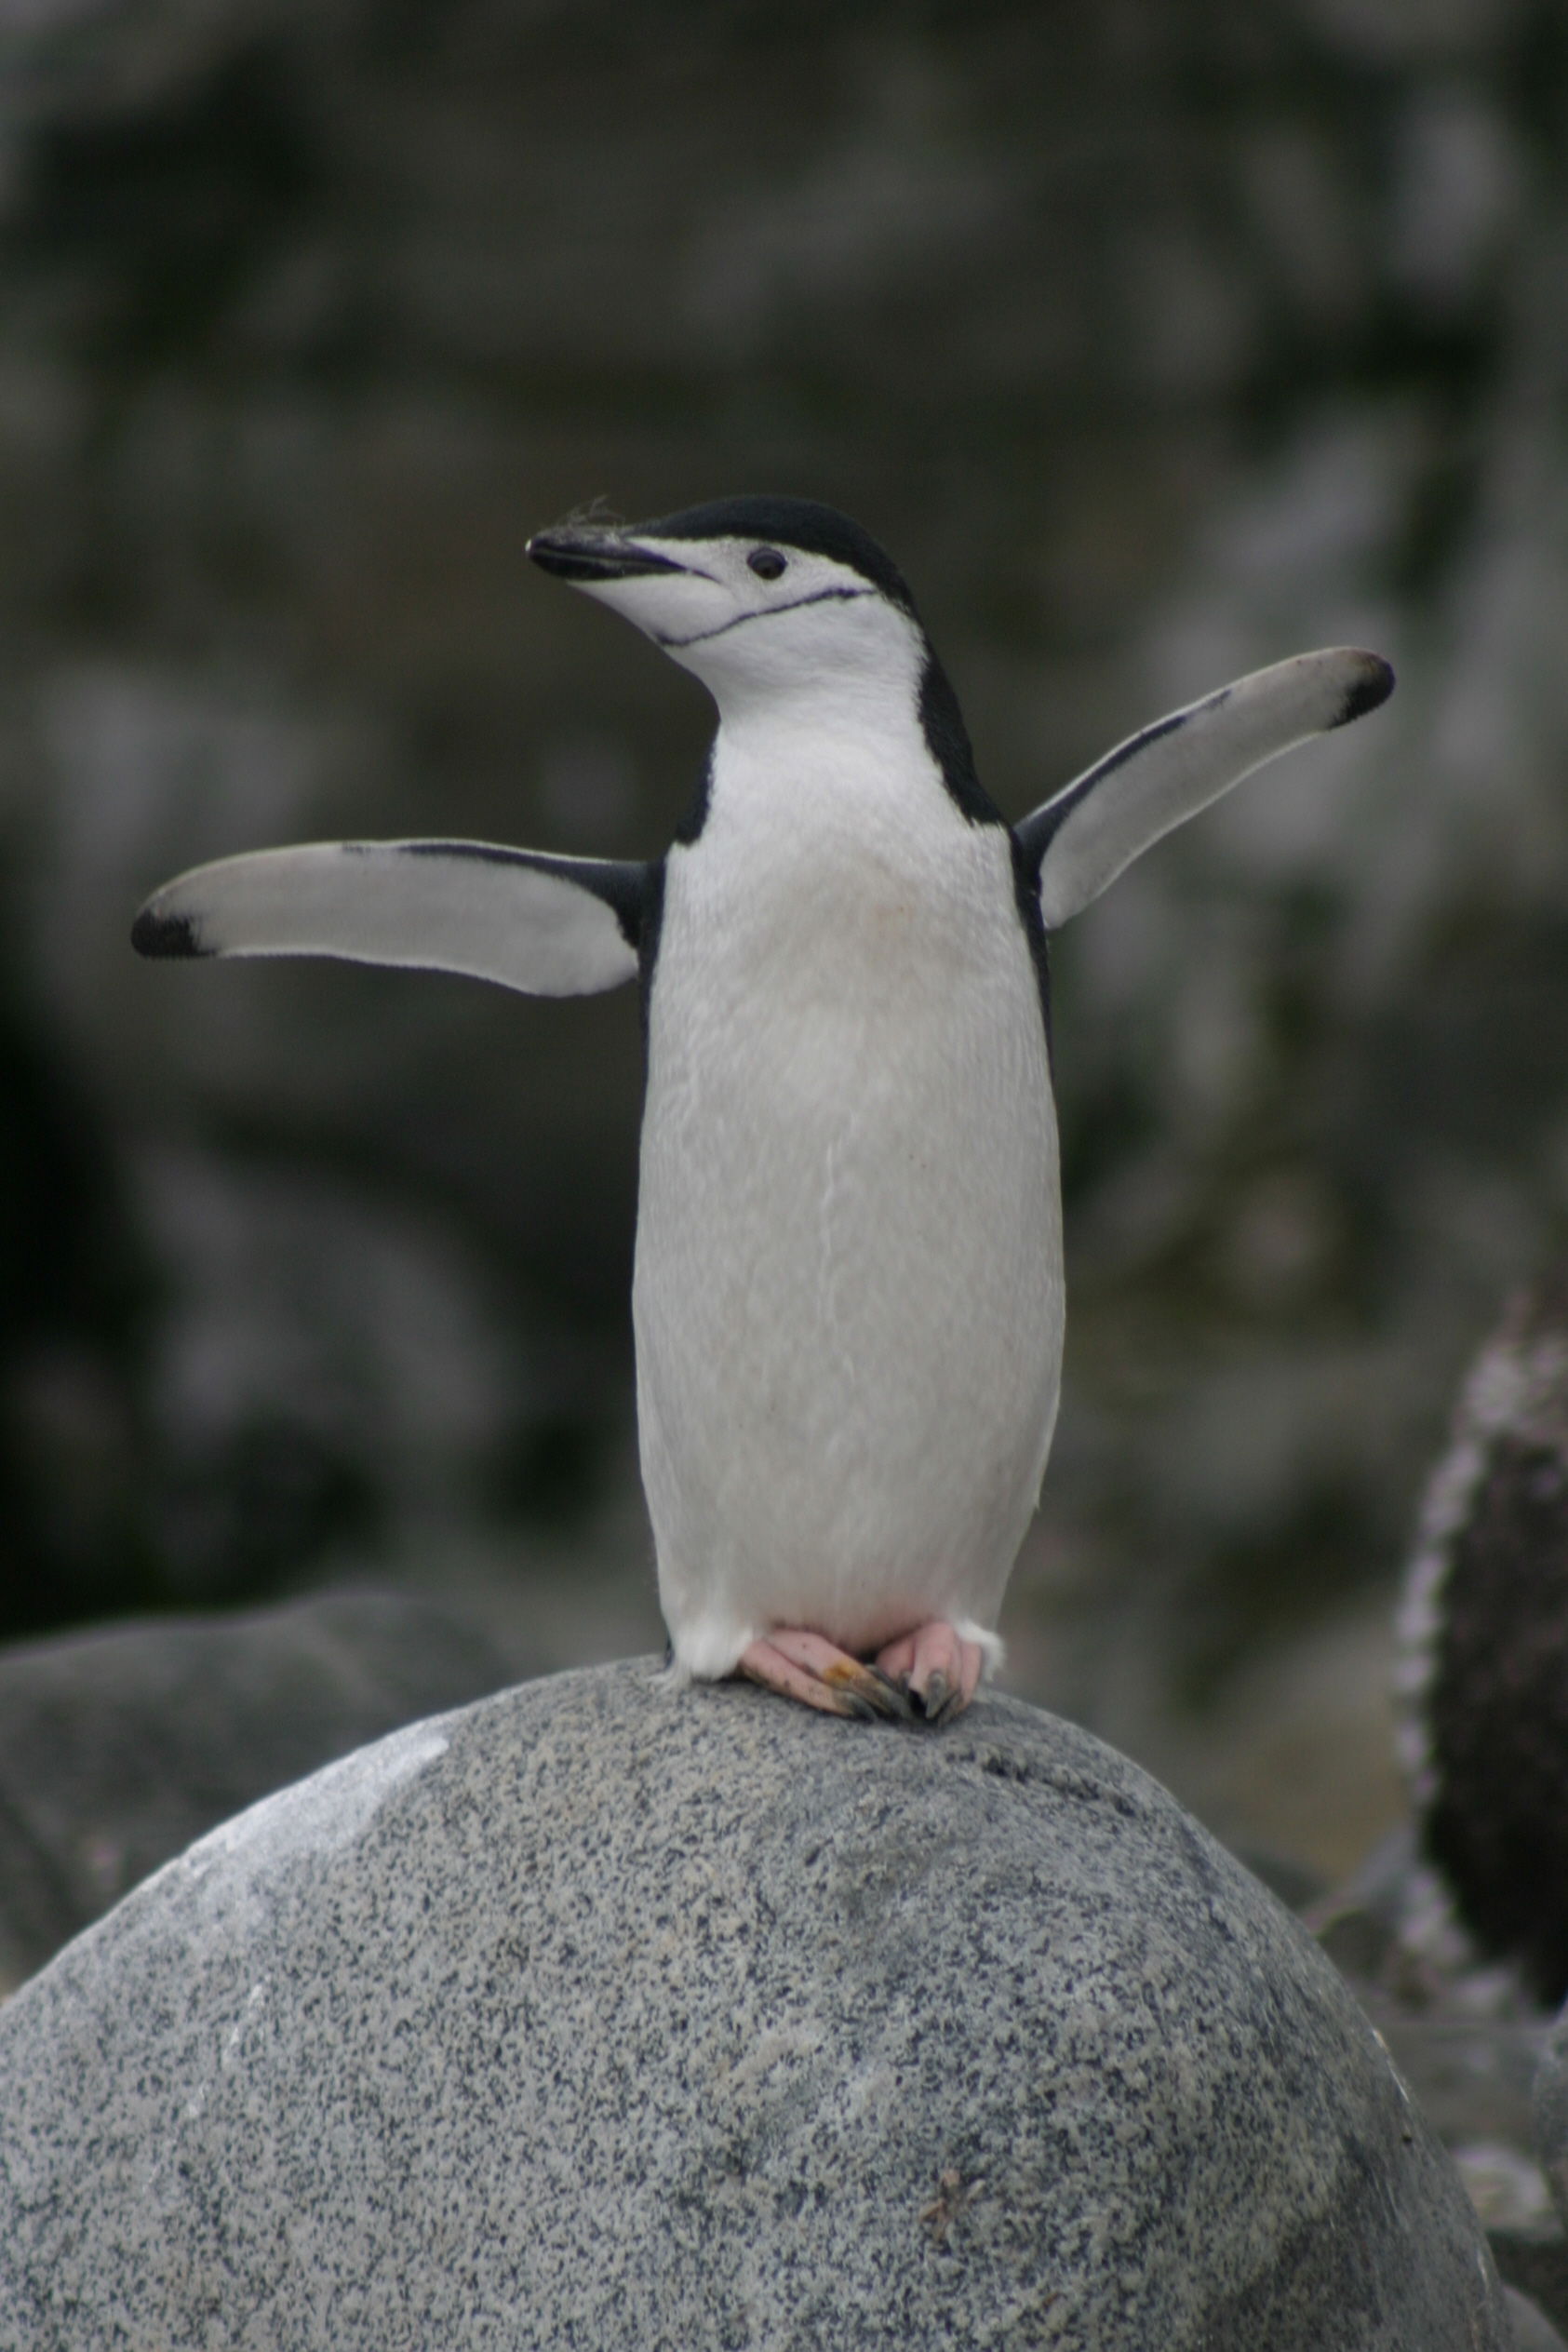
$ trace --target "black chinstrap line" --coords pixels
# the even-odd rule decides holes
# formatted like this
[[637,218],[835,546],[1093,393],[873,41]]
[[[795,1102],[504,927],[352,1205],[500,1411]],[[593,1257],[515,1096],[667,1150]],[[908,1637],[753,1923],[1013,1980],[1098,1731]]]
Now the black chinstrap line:
[[681,638],[656,634],[655,640],[664,650],[680,650],[716,638],[746,623],[774,616],[825,601],[857,600],[878,593],[871,587],[828,587],[784,603],[737,615],[715,628]]

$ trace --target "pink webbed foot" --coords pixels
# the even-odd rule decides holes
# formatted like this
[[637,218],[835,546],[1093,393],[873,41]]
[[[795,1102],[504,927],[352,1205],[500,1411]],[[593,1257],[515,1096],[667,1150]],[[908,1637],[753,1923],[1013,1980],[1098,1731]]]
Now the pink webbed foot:
[[821,1635],[804,1629],[776,1628],[766,1637],[754,1641],[741,1656],[734,1672],[781,1694],[819,1710],[842,1716],[910,1721],[913,1710],[903,1690],[877,1667],[855,1659]]
[[950,1622],[933,1620],[884,1646],[875,1661],[883,1673],[907,1693],[913,1708],[931,1725],[946,1722],[966,1708],[975,1695],[983,1671],[984,1654],[979,1644],[962,1639]]

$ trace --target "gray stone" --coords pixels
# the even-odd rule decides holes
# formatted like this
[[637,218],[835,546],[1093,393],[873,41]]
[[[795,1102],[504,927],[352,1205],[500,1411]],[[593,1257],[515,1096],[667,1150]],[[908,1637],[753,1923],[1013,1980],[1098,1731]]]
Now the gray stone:
[[415,1596],[377,1590],[347,1590],[266,1611],[208,1618],[159,1619],[0,1650],[0,1995],[14,1985],[150,1872],[243,1806],[413,1718],[458,1704],[516,1678],[520,1662],[461,1611]]
[[1459,2182],[1345,1987],[1300,1926],[1146,1775],[1077,1728],[998,1697],[937,1735],[825,1720],[740,1686],[677,1691],[648,1660],[542,1681],[386,1738],[219,1829],[131,1895],[0,2010],[0,2342],[21,2352],[290,2346],[290,2352],[452,2352],[505,2347],[1055,2346],[1117,2352],[1505,2352],[1511,2335],[1498,2281]]

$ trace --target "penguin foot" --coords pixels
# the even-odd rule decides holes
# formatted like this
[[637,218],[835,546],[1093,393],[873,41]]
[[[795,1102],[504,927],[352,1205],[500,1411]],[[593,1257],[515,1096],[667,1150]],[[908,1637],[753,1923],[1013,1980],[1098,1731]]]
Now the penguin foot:
[[775,1628],[769,1636],[753,1642],[742,1655],[733,1671],[774,1691],[825,1713],[864,1719],[913,1720],[910,1700],[878,1667],[855,1659],[821,1635],[804,1629]]
[[893,1641],[878,1653],[877,1667],[908,1697],[911,1712],[931,1725],[942,1724],[960,1713],[973,1698],[983,1672],[984,1655],[979,1644],[962,1639],[952,1625],[944,1620],[931,1620]]

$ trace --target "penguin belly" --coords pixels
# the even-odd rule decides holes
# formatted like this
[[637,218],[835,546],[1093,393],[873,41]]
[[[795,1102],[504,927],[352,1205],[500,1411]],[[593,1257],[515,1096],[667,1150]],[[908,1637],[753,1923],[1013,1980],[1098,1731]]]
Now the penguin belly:
[[662,1604],[680,1672],[704,1678],[727,1674],[749,1643],[779,1626],[805,1626],[862,1655],[935,1617],[987,1635],[1039,1488],[1055,1414],[1064,1327],[1056,1124],[1037,972],[1016,907],[1007,835],[955,818],[950,839],[871,861],[809,854],[756,883],[695,846],[671,852],[650,1021],[634,1302],[641,1463],[655,1539]]

